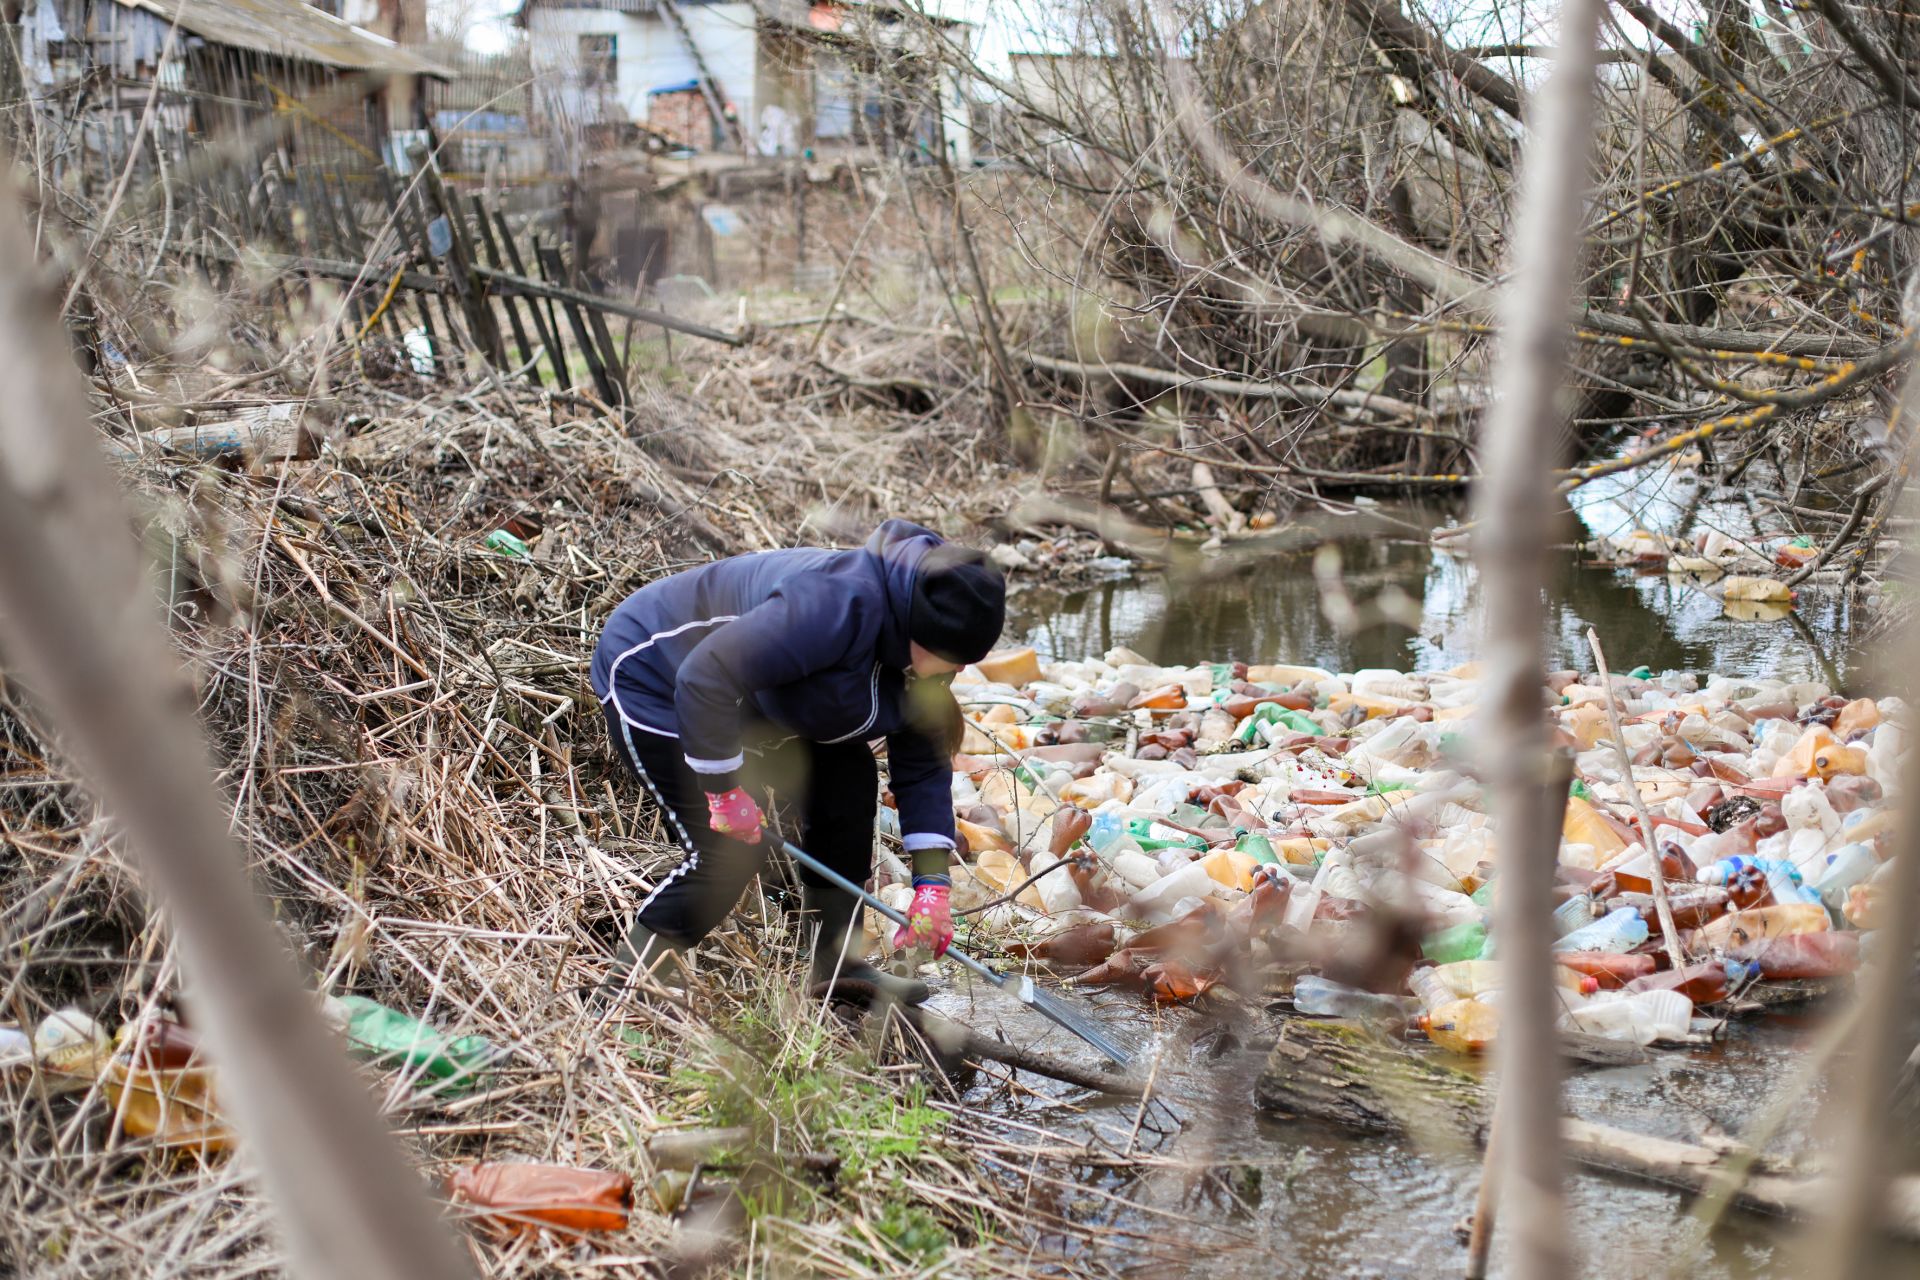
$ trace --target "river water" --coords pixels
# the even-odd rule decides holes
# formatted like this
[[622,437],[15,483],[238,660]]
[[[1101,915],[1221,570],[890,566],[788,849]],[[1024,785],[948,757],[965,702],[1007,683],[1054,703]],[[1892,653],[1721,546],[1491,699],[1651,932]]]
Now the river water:
[[[1078,1184],[1022,1189],[1087,1232],[1051,1243],[1067,1254],[1094,1254],[1120,1274],[1235,1276],[1458,1276],[1467,1254],[1455,1228],[1473,1211],[1481,1155],[1400,1138],[1359,1137],[1318,1124],[1272,1120],[1252,1107],[1252,1086],[1278,1022],[1257,1000],[1230,1015],[1145,1009],[1137,997],[1103,990],[1089,999],[1155,1060],[1155,1105],[1117,1104],[1022,1076],[1016,1089],[980,1084],[970,1100],[1020,1139],[1036,1124],[1101,1152],[1151,1153],[1147,1167],[1119,1173],[1091,1158]],[[1028,590],[1015,595],[1011,630],[1052,658],[1070,659],[1124,645],[1165,664],[1228,660],[1306,663],[1344,671],[1374,666],[1424,670],[1455,665],[1476,655],[1478,591],[1471,562],[1436,549],[1422,532],[1457,517],[1453,510],[1401,505],[1324,518],[1319,531],[1338,551],[1341,589],[1358,609],[1402,616],[1355,630],[1331,622],[1311,552],[1265,557],[1220,573],[1201,566],[1068,592]],[[1817,679],[1839,686],[1866,682],[1855,633],[1858,606],[1835,588],[1807,587],[1791,617],[1769,622],[1733,620],[1700,585],[1585,563],[1571,550],[1555,552],[1548,602],[1553,664],[1591,669],[1584,632],[1596,626],[1613,665]],[[1786,1142],[1819,1145],[1825,1080],[1798,1078],[1821,1011],[1803,1010],[1740,1023],[1713,1049],[1657,1052],[1652,1065],[1574,1073],[1565,1092],[1570,1113],[1619,1127],[1685,1140],[1736,1134],[1782,1088],[1798,1093]],[[1669,1273],[1689,1236],[1686,1200],[1676,1192],[1580,1173],[1568,1187],[1576,1275],[1624,1278]],[[1584,494],[1577,514],[1587,538],[1640,526],[1676,533],[1704,525],[1747,538],[1784,531],[1746,497],[1714,502],[1666,476],[1633,477]],[[1743,1280],[1819,1273],[1789,1227],[1734,1212],[1693,1250],[1677,1273],[1702,1280]],[[958,987],[935,998],[947,1012],[1029,1043],[1045,1024],[990,990]],[[1037,1043],[1077,1060],[1094,1061],[1069,1035],[1049,1029]]]

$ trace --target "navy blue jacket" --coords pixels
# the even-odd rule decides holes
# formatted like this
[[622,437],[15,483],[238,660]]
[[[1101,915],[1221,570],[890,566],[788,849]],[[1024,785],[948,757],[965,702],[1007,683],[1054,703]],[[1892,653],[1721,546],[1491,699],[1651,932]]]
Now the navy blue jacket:
[[631,731],[679,738],[688,766],[731,787],[750,733],[800,737],[821,743],[887,738],[890,780],[908,850],[954,845],[955,830],[951,796],[951,760],[944,748],[909,723],[905,690],[910,661],[908,615],[919,566],[941,537],[913,523],[890,519],[857,551],[796,547],[723,559],[645,585],[619,605],[606,625],[590,666],[594,691]]

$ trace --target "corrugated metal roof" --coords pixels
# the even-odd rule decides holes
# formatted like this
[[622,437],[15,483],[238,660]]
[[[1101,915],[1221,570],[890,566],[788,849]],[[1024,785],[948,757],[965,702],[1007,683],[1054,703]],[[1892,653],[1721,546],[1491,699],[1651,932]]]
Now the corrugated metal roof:
[[142,10],[215,43],[256,52],[299,59],[343,70],[450,77],[446,69],[376,34],[343,21],[300,0],[116,0],[126,7]]

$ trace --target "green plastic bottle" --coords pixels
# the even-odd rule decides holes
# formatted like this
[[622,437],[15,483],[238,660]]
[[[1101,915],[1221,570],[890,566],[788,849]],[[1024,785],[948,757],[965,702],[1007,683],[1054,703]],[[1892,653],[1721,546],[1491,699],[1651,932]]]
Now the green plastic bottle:
[[368,998],[349,995],[329,1001],[337,1017],[343,1019],[350,1049],[356,1056],[386,1066],[403,1068],[446,1083],[445,1092],[466,1092],[480,1083],[487,1069],[502,1056],[501,1050],[479,1035],[450,1037],[414,1018],[388,1008]]
[[1241,834],[1236,843],[1237,851],[1252,857],[1257,863],[1265,865],[1281,863],[1280,859],[1266,836],[1257,832],[1246,832]]
[[506,529],[498,529],[489,533],[484,541],[488,548],[502,555],[517,558],[530,558],[531,550],[527,543]]
[[1277,718],[1277,722],[1285,725],[1297,733],[1319,736],[1324,735],[1325,731],[1320,724],[1303,712],[1285,708]]
[[1275,722],[1280,716],[1283,710],[1277,703],[1260,702],[1239,725],[1234,735],[1234,741],[1245,745],[1254,741],[1260,725]]
[[1479,958],[1486,947],[1487,932],[1484,924],[1474,921],[1450,927],[1429,935],[1421,942],[1423,954],[1437,965]]

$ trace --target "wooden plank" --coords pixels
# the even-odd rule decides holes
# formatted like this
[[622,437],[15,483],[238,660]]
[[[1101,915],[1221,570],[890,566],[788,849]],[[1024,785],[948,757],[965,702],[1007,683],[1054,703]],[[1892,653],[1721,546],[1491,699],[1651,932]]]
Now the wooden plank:
[[[527,375],[536,386],[543,385],[535,355],[514,299],[503,295],[500,299]],[[500,251],[495,241],[486,206],[480,195],[476,194],[469,198],[479,241],[489,264],[497,268],[501,266]],[[535,308],[537,304],[529,300],[525,303],[529,309]]]
[[[566,387],[571,385],[552,301],[528,295],[528,308],[533,317],[535,326],[547,348],[549,361],[555,372],[556,385]],[[527,274],[518,246],[513,238],[503,213],[496,209],[493,213],[493,218],[506,259],[516,275],[524,278]]]
[[[403,248],[419,243],[413,231],[411,218],[399,199],[390,172],[383,164],[375,169],[377,184]],[[432,318],[424,287],[406,286],[413,291],[413,298],[434,362],[434,373],[439,374],[441,346]]]
[[[577,345],[582,352],[595,387],[603,402],[611,407],[619,407],[615,391],[606,371],[600,362],[579,305],[570,299],[558,299],[567,317]],[[543,272],[551,280],[559,278],[565,270],[558,248],[543,245],[535,241],[535,254]]]
[[408,148],[409,157],[420,174],[424,200],[430,215],[435,211],[447,227],[446,274],[467,321],[471,339],[497,368],[506,364],[505,350],[487,302],[481,279],[475,273],[473,256],[459,206],[446,190],[433,155],[425,144],[416,142]]

